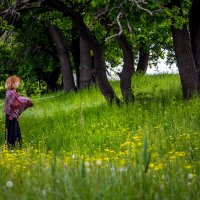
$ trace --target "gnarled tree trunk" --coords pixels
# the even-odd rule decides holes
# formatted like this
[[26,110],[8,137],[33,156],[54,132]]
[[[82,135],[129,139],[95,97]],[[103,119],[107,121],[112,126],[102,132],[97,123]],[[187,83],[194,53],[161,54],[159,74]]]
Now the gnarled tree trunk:
[[75,85],[72,70],[70,66],[69,52],[68,51],[64,38],[60,29],[55,25],[49,25],[49,31],[53,42],[56,48],[58,56],[60,61],[62,73],[63,78],[63,82],[64,90],[67,92],[71,92],[69,91],[75,90]]
[[123,62],[124,62],[122,71],[119,73],[120,81],[120,86],[124,101],[125,101],[127,105],[128,103],[133,101],[134,100],[134,96],[132,92],[131,84],[132,78],[134,71],[134,58],[132,48],[131,46],[125,37],[126,36],[121,35],[117,37],[117,39],[118,43],[123,52]]

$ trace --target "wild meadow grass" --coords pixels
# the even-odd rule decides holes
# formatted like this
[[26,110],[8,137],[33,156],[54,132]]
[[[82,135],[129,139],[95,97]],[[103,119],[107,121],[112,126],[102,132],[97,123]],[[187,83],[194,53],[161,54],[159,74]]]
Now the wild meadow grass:
[[[0,101],[0,106],[2,111],[0,119],[0,141],[2,145],[0,152],[0,199],[110,199],[116,200],[127,199],[200,199],[200,119],[200,98],[196,97],[187,101],[182,99],[179,75],[158,75],[156,76],[138,76],[133,78],[133,91],[135,95],[135,102],[127,106],[123,104],[119,108],[115,105],[109,106],[97,88],[68,94],[61,92],[44,95],[40,97],[33,97],[35,106],[22,114],[20,121],[23,139],[23,145],[22,149],[17,148],[10,150],[3,146],[4,140],[4,125],[3,100]],[[113,87],[120,98],[119,83],[112,82]]]

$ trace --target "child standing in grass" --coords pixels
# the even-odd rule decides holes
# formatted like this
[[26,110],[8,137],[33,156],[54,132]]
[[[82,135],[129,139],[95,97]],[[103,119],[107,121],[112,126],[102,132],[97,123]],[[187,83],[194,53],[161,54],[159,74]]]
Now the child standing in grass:
[[19,86],[20,85],[20,81],[19,77],[15,76],[10,76],[6,81],[5,86],[6,90],[5,109],[6,120],[5,123],[6,127],[5,136],[5,141],[8,146],[15,146],[18,141],[19,144],[21,148],[21,144],[22,140],[20,128],[18,120],[21,113],[29,107],[33,107],[33,103],[31,99],[24,97],[20,96],[17,92],[16,90]]

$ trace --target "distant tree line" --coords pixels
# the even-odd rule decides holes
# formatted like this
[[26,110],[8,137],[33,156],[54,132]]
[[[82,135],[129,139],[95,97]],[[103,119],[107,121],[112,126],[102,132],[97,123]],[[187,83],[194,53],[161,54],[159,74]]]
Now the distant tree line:
[[[123,66],[122,71],[118,73],[120,81],[120,87],[124,102],[127,104],[134,100],[134,92],[131,84],[132,76],[136,73],[140,73],[145,74],[149,64],[154,63],[167,52],[167,59],[168,63],[172,63],[176,60],[177,66],[179,71],[183,94],[183,98],[189,98],[200,91],[200,18],[198,12],[200,9],[200,0],[159,0],[155,1],[151,0],[90,0],[3,0],[0,6],[0,75],[3,81],[8,74],[17,74],[23,78],[41,83],[45,82],[49,91],[55,91],[62,88],[67,92],[87,88],[94,84],[98,85],[99,89],[108,102],[120,104],[120,99],[119,99],[107,78],[107,62],[112,67],[118,66],[123,59]],[[73,74],[77,74],[75,80]]]

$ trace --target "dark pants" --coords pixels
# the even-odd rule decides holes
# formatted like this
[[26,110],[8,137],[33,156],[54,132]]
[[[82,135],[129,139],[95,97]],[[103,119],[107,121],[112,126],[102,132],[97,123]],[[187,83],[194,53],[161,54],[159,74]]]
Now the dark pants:
[[19,144],[21,148],[22,137],[21,139],[21,132],[19,124],[20,123],[16,120],[18,119],[13,118],[12,120],[9,119],[9,115],[6,115],[6,129],[5,138],[7,145],[11,146],[15,146],[18,141]]

